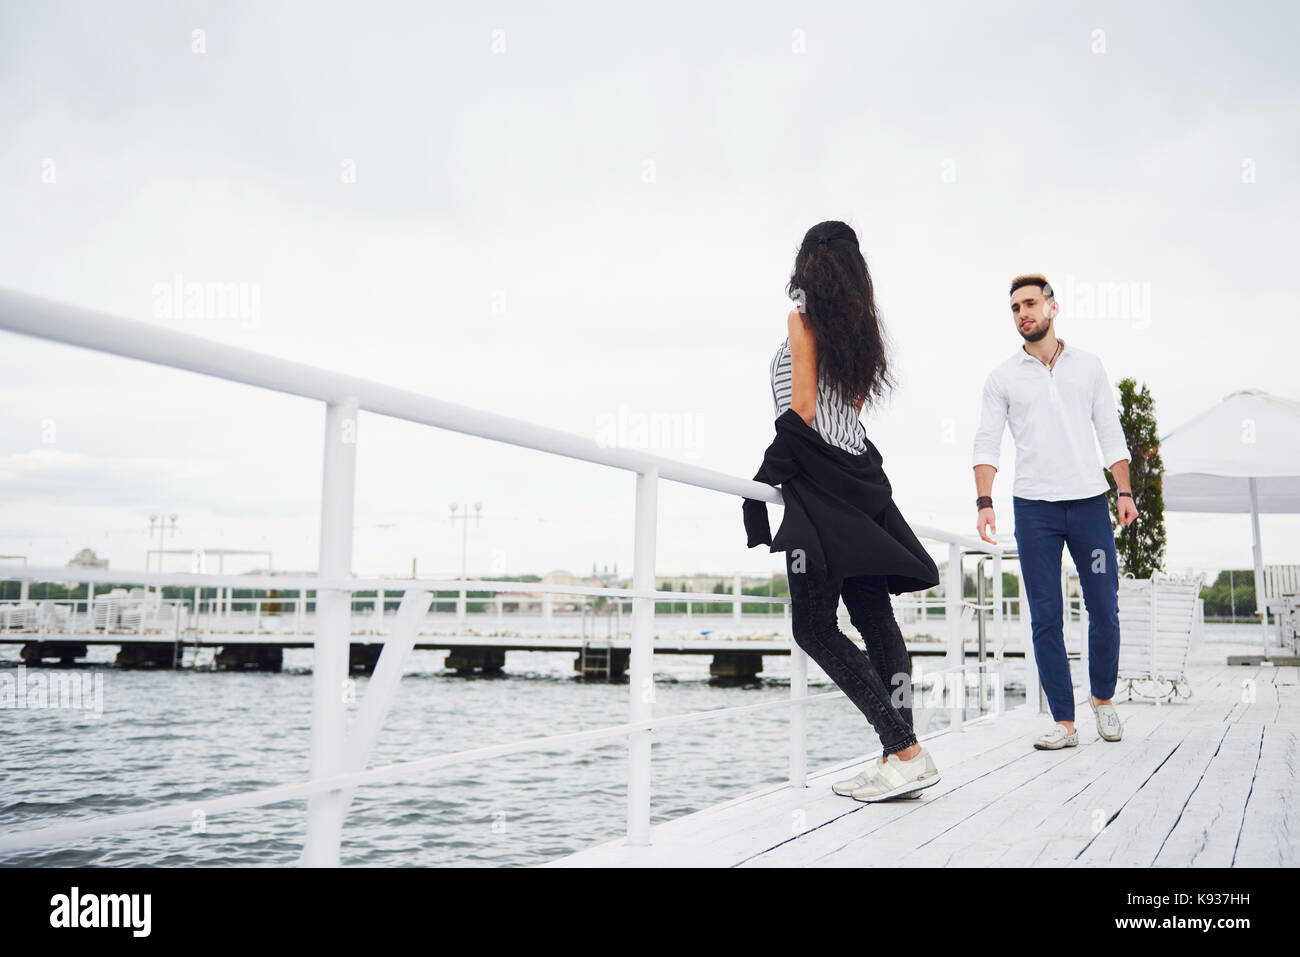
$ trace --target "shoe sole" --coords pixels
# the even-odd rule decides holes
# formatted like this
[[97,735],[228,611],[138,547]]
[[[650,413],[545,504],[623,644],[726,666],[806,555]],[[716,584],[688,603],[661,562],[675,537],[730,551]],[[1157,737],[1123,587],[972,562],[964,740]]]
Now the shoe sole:
[[890,800],[909,800],[918,799],[921,797],[921,793],[920,793],[923,788],[900,794]]
[[868,797],[858,797],[856,792],[851,796],[856,800],[863,803],[872,803],[897,798],[914,796],[919,797],[919,791],[938,783],[942,777],[936,772],[933,776],[908,783],[893,790]]
[[1041,750],[1057,750],[1072,747],[1076,747],[1078,743],[1077,740],[1071,743],[1063,743],[1055,745],[1048,745],[1042,744],[1037,741],[1034,742],[1034,748]]

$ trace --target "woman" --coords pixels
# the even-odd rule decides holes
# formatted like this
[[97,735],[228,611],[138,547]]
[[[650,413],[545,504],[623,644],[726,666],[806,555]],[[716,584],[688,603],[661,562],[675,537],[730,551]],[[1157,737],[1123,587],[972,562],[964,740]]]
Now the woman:
[[[755,480],[781,485],[786,513],[774,542],[770,535],[764,502],[745,500],[745,520],[750,547],[763,542],[786,552],[794,639],[862,712],[880,739],[883,755],[852,779],[833,784],[834,792],[867,802],[914,796],[940,779],[931,755],[917,742],[911,714],[911,661],[891,608],[890,593],[920,590],[939,584],[938,570],[895,507],[878,451],[867,438],[859,416],[868,399],[880,399],[892,386],[871,278],[854,230],[843,222],[827,221],[810,228],[799,248],[787,291],[798,306],[788,316],[789,335],[769,365],[778,433]],[[866,647],[866,655],[838,628],[837,610],[841,595]]]

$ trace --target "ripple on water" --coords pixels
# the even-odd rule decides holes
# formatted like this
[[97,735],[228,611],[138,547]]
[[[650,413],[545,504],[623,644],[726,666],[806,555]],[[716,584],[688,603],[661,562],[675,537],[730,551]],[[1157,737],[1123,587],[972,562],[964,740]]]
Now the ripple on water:
[[[306,780],[309,774],[311,691],[309,667],[268,674],[112,672],[111,714],[92,722],[52,712],[0,715],[4,746],[0,750],[1,828],[7,832],[171,803],[200,803],[226,795]],[[513,866],[539,863],[623,834],[627,791],[626,738],[503,756],[477,764],[422,771],[411,780],[360,786],[344,829],[344,864]],[[621,724],[627,720],[627,685],[585,684],[564,673],[573,657],[561,654],[552,673],[534,667],[502,678],[462,679],[428,668],[404,676],[369,767],[535,737]],[[143,827],[1,859],[8,866],[289,866],[297,860],[305,833],[305,797],[263,807],[206,815],[202,834],[189,822]],[[653,821],[715,804],[784,777],[787,759],[789,721],[782,715],[757,715],[702,723],[655,735]],[[694,662],[656,676],[656,714],[668,714],[774,700],[788,696],[788,660],[778,659],[763,686],[741,689],[713,688]],[[878,746],[848,700],[828,703],[808,712],[810,765],[850,760]]]

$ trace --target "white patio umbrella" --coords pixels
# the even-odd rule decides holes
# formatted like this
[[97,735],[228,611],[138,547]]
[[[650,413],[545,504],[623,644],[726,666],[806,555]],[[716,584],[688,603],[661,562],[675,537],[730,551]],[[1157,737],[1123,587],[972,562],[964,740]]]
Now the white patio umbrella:
[[1263,513],[1300,513],[1300,403],[1253,389],[1245,389],[1227,395],[1221,402],[1160,438],[1161,454],[1165,472],[1163,492],[1165,510],[1214,513],[1248,513],[1251,517],[1256,603],[1265,626],[1263,563],[1259,516]]

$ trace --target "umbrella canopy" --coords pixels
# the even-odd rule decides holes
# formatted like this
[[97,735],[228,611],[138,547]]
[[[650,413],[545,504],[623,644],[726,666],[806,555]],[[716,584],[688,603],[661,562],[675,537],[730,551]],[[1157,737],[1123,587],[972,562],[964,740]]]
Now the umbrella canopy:
[[1163,493],[1165,510],[1251,514],[1257,607],[1264,616],[1263,562],[1259,525],[1260,513],[1300,513],[1300,403],[1253,389],[1244,389],[1226,396],[1221,402],[1160,438],[1161,454],[1165,470]]

